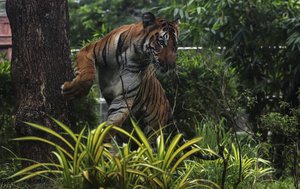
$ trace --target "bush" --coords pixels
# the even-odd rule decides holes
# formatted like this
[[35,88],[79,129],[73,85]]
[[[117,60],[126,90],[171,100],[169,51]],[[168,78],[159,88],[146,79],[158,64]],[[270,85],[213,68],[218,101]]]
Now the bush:
[[213,151],[218,151],[222,157],[215,161],[210,161],[198,160],[192,175],[196,175],[200,177],[214,182],[225,188],[256,188],[257,184],[271,178],[274,171],[270,162],[262,158],[266,149],[266,147],[262,144],[257,144],[249,134],[239,134],[238,137],[242,147],[239,149],[233,132],[225,130],[224,119],[219,122],[212,119],[206,119],[197,124],[197,132],[198,136],[202,136],[203,140],[198,145],[203,148],[204,147],[212,150]]
[[297,117],[294,116],[284,115],[280,113],[276,112],[271,112],[266,114],[261,117],[261,122],[262,128],[266,129],[272,132],[273,133],[279,134],[283,134],[284,136],[293,138],[297,137],[298,133],[299,133],[298,122]]
[[[178,69],[178,77],[179,81],[174,81],[173,84],[169,82],[170,78],[162,81],[163,85],[166,90],[168,98],[175,107],[174,116],[178,124],[189,136],[193,136],[196,129],[195,126],[199,120],[201,120],[206,117],[210,117],[220,121],[224,117],[229,117],[229,109],[236,110],[237,104],[240,97],[238,91],[238,81],[235,69],[231,67],[229,63],[224,60],[222,54],[214,52],[213,50],[205,50],[197,51],[193,50],[191,51],[179,51],[177,61]],[[178,92],[176,95],[176,89],[178,86]]]

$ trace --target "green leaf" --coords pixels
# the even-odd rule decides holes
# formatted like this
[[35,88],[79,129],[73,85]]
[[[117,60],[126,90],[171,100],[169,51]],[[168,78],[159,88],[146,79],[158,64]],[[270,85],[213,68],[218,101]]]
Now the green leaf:
[[173,154],[173,153],[179,142],[182,137],[182,135],[181,134],[177,134],[173,139],[169,146],[164,159],[164,168],[166,165],[167,167],[169,163],[167,162],[172,162],[172,160],[170,159]]
[[190,0],[187,4],[187,6],[190,6],[194,1],[195,0]]
[[176,157],[179,153],[183,152],[183,150],[187,148],[193,146],[191,145],[198,143],[201,139],[202,141],[202,137],[198,137],[193,139],[189,141],[188,141],[178,148],[172,155],[169,159],[167,163],[167,167],[169,167],[171,163]]
[[201,7],[197,7],[196,9],[198,14],[202,13],[201,12]]
[[147,149],[148,154],[150,159],[153,159],[153,155],[151,145],[150,146],[149,142],[144,133],[140,128],[134,121],[135,120],[131,119],[131,122],[138,136],[141,140],[143,144],[144,144]]
[[180,181],[177,186],[176,188],[180,189],[183,188],[183,189],[186,188],[187,182],[186,182],[188,179],[193,169],[192,167],[191,169],[187,170],[189,171],[185,173],[183,177],[181,176],[183,178],[179,178],[180,180]]
[[142,145],[133,135],[128,133],[128,132],[121,128],[116,126],[114,126],[113,129],[127,136],[131,139],[140,147],[142,147]]
[[[81,141],[82,138],[85,131],[85,127],[80,133],[77,139],[76,143],[73,158],[74,156],[73,164],[74,174],[78,174],[79,172],[79,164],[82,159],[84,157],[79,157],[83,154],[85,155],[85,153],[81,153],[80,154],[79,156],[80,145],[82,144]],[[80,159],[78,158],[82,158]]]
[[24,122],[26,124],[37,129],[44,131],[58,138],[64,142],[66,144],[73,150],[74,150],[74,148],[66,139],[56,132],[49,128],[44,126],[40,125],[34,123]]
[[191,150],[186,153],[181,157],[180,158],[180,159],[176,161],[176,162],[172,168],[170,172],[170,174],[173,174],[174,172],[177,168],[180,163],[191,155],[200,151],[200,149],[195,148]]
[[62,166],[63,168],[62,172],[64,177],[64,180],[69,187],[72,182],[71,179],[71,175],[69,167],[68,162],[65,157],[64,153],[58,148],[57,147],[58,154],[57,152],[53,152],[54,156],[55,155]]
[[158,155],[159,159],[161,159],[165,157],[165,145],[163,133],[161,133],[159,137],[158,135],[157,141],[158,141],[157,147],[158,145]]
[[146,177],[149,176],[145,173],[137,169],[126,169],[126,172],[135,174],[141,176]]
[[72,160],[73,160],[73,156],[69,155],[71,154],[69,153],[64,149],[60,146],[56,144],[55,143],[43,138],[34,136],[24,136],[26,137],[21,137],[13,139],[11,140],[18,141],[40,141],[48,144],[57,148],[63,152]]
[[73,131],[67,126],[61,122],[54,118],[50,116],[51,119],[59,126],[65,131],[66,131],[67,134],[73,138],[76,143],[77,139],[77,138]]
[[57,170],[40,170],[42,171],[38,171],[28,174],[30,175],[25,176],[20,179],[17,180],[13,183],[17,183],[28,179],[33,177],[40,176],[41,176],[46,173],[60,173],[63,171]]
[[62,168],[62,166],[57,164],[51,163],[36,163],[38,164],[34,164],[27,167],[8,177],[6,178],[9,179],[10,179],[21,175],[30,173],[31,170],[41,167],[43,167],[48,168],[46,167],[52,166],[58,168]]
[[179,11],[180,18],[184,18],[184,12],[181,8]]
[[179,11],[178,7],[177,9],[176,7],[174,10],[173,16],[176,17]]
[[88,141],[87,145],[88,149],[92,156],[93,155],[95,154],[95,153],[98,149],[102,142],[99,140],[101,135],[103,135],[100,133],[102,133],[105,128],[104,128],[106,125],[106,123],[103,123],[99,125],[96,129],[96,130],[91,131],[88,136]]

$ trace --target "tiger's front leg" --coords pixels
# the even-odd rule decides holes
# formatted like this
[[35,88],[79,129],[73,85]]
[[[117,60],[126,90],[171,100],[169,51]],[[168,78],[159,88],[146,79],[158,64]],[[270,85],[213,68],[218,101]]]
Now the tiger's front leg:
[[[110,105],[108,110],[108,114],[107,125],[112,125],[120,127],[122,127],[122,126],[124,122],[128,117],[132,108],[133,102],[134,102],[134,98],[130,98],[126,99],[127,98],[122,96],[124,95],[120,95],[112,101]],[[115,130],[112,129],[107,136],[106,139],[107,142],[111,142],[111,139],[115,137],[116,135],[116,134]]]
[[[104,82],[100,83],[100,87],[102,86],[101,90],[102,94],[107,101],[109,105],[108,112],[107,125],[113,125],[119,127],[123,127],[125,121],[131,113],[134,103],[137,99],[136,98],[139,91],[141,82],[142,74],[128,71],[129,70],[124,68],[120,75],[116,74]],[[119,138],[119,132],[117,137],[116,132],[113,128],[106,138],[106,142],[110,142],[112,138],[118,138]],[[103,77],[98,80],[104,81],[107,79],[100,71],[99,75]]]

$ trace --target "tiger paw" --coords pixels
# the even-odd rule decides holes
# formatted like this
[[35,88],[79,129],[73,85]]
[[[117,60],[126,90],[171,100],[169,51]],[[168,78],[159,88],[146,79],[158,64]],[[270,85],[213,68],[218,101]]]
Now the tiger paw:
[[70,81],[66,82],[62,85],[61,86],[61,93],[64,97],[69,98],[67,99],[74,98],[72,97],[74,92],[74,88],[72,86],[72,82],[68,82]]

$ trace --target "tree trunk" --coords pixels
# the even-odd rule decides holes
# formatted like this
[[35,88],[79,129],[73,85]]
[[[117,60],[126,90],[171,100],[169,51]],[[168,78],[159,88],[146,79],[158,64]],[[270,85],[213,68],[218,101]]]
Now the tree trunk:
[[[24,124],[24,121],[37,123],[58,131],[57,126],[48,118],[51,116],[69,125],[71,124],[70,119],[70,107],[60,93],[60,87],[63,82],[72,78],[69,42],[68,7],[68,0],[34,0],[30,1],[22,0],[8,0],[6,3],[6,8],[12,31],[13,52],[12,57],[11,74],[14,85],[17,98],[16,117],[15,128],[18,136],[25,136],[34,135],[43,137],[53,140],[51,137],[44,133],[33,129]],[[22,142],[20,145],[20,156],[35,160],[41,162],[48,161],[52,149],[47,145],[36,142]]]

